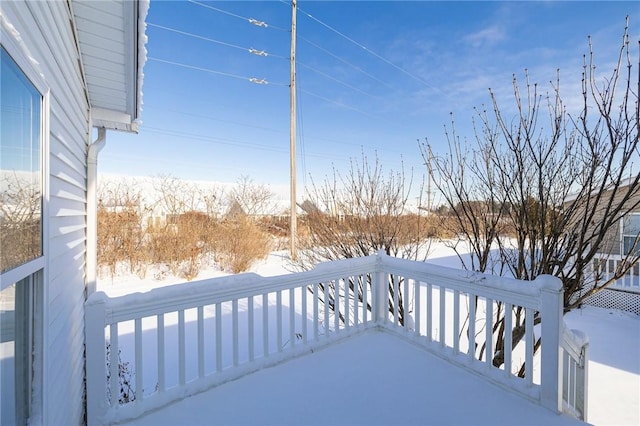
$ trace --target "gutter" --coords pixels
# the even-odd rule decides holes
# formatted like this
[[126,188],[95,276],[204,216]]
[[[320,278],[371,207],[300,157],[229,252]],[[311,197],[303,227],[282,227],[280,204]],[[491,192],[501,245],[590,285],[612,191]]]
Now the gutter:
[[106,128],[98,128],[98,135],[96,140],[88,146],[87,153],[87,194],[86,245],[86,296],[87,298],[96,291],[97,271],[97,162],[99,153],[106,143]]

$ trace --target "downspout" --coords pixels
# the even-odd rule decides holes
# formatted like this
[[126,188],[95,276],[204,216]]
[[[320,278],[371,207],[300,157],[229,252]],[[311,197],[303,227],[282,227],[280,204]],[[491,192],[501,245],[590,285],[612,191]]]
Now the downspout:
[[98,135],[96,140],[88,146],[87,157],[87,231],[86,240],[87,244],[86,253],[86,266],[87,298],[96,291],[97,271],[97,162],[99,153],[106,143],[106,128],[98,128]]

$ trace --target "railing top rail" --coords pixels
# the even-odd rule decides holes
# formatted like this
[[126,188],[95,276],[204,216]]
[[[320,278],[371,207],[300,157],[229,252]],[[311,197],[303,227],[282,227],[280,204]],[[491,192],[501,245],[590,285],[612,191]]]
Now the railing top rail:
[[560,343],[564,350],[568,351],[571,357],[578,361],[583,362],[582,356],[583,348],[589,344],[589,340],[588,336],[579,330],[567,328],[563,320],[562,322],[562,331]]
[[539,308],[541,291],[561,292],[562,288],[561,280],[549,275],[542,275],[531,281],[525,281],[507,277],[502,277],[484,273],[446,267],[422,262],[418,262],[387,256],[381,256],[380,264],[384,271],[390,273],[396,273],[449,288],[458,290],[526,307]]
[[440,266],[388,256],[383,251],[375,255],[321,263],[312,270],[297,273],[268,277],[264,277],[254,273],[250,273],[193,281],[187,285],[179,284],[151,290],[145,293],[136,293],[109,299],[102,291],[92,294],[86,303],[87,305],[104,304],[105,318],[105,325],[203,305],[223,302],[298,287],[316,282],[325,282],[329,280],[376,272],[382,272],[401,275],[458,290],[526,307],[539,309],[541,290],[561,291],[562,286],[559,279],[549,276],[540,276],[536,280],[525,283],[519,280]]
[[105,316],[105,325],[182,309],[186,309],[206,304],[218,303],[298,287],[316,282],[324,282],[333,279],[373,272],[376,267],[376,255],[371,256],[321,263],[312,270],[297,273],[266,277],[253,273],[240,274],[194,281],[188,284],[178,284],[151,290],[145,293],[135,293],[109,299],[104,292],[93,293],[86,302],[87,305],[104,304]]

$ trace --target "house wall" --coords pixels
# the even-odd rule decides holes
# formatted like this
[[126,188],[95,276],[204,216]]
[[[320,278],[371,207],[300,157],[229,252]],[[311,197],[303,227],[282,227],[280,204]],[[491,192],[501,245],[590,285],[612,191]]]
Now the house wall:
[[[619,225],[611,228],[609,230],[601,250],[602,253],[606,253],[612,255],[621,255],[621,229]],[[626,205],[631,205],[636,204],[640,202],[640,193],[633,195],[627,202]],[[623,195],[623,194],[616,197],[615,202],[619,202]],[[627,189],[626,187],[622,189],[621,193],[626,193]],[[640,206],[633,211],[640,212]],[[598,220],[602,218],[600,217],[595,219]]]
[[45,262],[42,317],[42,335],[36,351],[42,348],[42,371],[35,373],[40,376],[41,389],[34,389],[35,408],[43,424],[68,425],[83,423],[84,331],[83,306],[85,295],[86,189],[86,146],[89,135],[89,108],[78,60],[78,56],[67,2],[59,1],[16,2],[4,0],[0,6],[3,20],[15,29],[14,34],[24,53],[41,76],[50,91],[49,128],[49,148],[47,182],[45,180]]

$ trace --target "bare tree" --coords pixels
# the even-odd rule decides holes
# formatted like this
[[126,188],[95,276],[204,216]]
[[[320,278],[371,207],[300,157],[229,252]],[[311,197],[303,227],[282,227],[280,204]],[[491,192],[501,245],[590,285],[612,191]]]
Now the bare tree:
[[[639,142],[638,129],[639,124],[638,95],[640,77],[633,73],[628,32],[625,28],[616,66],[609,78],[598,79],[595,73],[594,55],[591,46],[583,67],[581,112],[575,116],[568,113],[560,93],[559,76],[551,86],[551,93],[542,94],[537,84],[532,84],[526,73],[524,89],[513,79],[515,117],[509,115],[499,103],[494,92],[490,90],[491,108],[477,110],[478,129],[475,134],[475,146],[469,153],[459,154],[464,149],[458,137],[449,138],[449,153],[439,157],[434,166],[434,181],[481,262],[471,265],[475,270],[486,271],[489,263],[483,262],[494,248],[507,271],[518,279],[531,280],[544,273],[560,277],[564,286],[564,308],[566,312],[580,305],[587,298],[624,276],[638,260],[638,250],[630,250],[613,274],[604,275],[598,265],[600,256],[620,249],[618,230],[623,217],[640,206]],[[513,330],[504,331],[504,311],[498,305],[498,316],[493,328],[497,335],[493,363],[499,367],[503,362],[504,332],[512,332],[514,348],[525,333],[519,308],[514,312],[516,320]],[[427,142],[421,146],[424,158],[432,148]],[[540,323],[537,315],[533,323]]]
[[196,186],[174,176],[162,174],[153,179],[153,187],[158,195],[158,203],[164,214],[175,217],[189,211],[197,210],[200,201],[199,196],[200,192]]
[[7,170],[1,170],[0,179],[0,230],[3,250],[0,251],[0,272],[7,270],[33,259],[41,254],[42,226],[42,195],[39,183],[35,183],[33,175]]
[[273,199],[274,195],[267,186],[254,183],[253,179],[243,174],[237,181],[236,184],[229,193],[229,200],[238,204],[242,209],[244,213],[250,217],[254,217],[259,214],[273,214],[275,210],[273,203]]
[[[307,211],[300,241],[300,250],[297,266],[303,269],[309,269],[319,262],[371,255],[383,249],[388,255],[411,259],[425,259],[429,251],[429,222],[418,209],[423,191],[419,189],[417,203],[412,206],[412,179],[406,177],[404,171],[384,173],[378,158],[372,164],[363,154],[361,162],[352,161],[350,170],[344,176],[334,169],[332,176],[317,186],[313,181],[308,192],[308,201],[304,204]],[[363,300],[363,291],[372,284],[369,277],[363,281],[348,280],[348,294],[339,296]],[[324,284],[321,284],[318,296],[327,308],[334,310],[335,286],[330,284],[328,300],[324,300]],[[406,318],[403,310],[402,295],[399,294],[400,321],[403,325]],[[389,310],[393,313],[393,286],[390,282]],[[344,321],[344,313],[340,312],[340,316]]]

